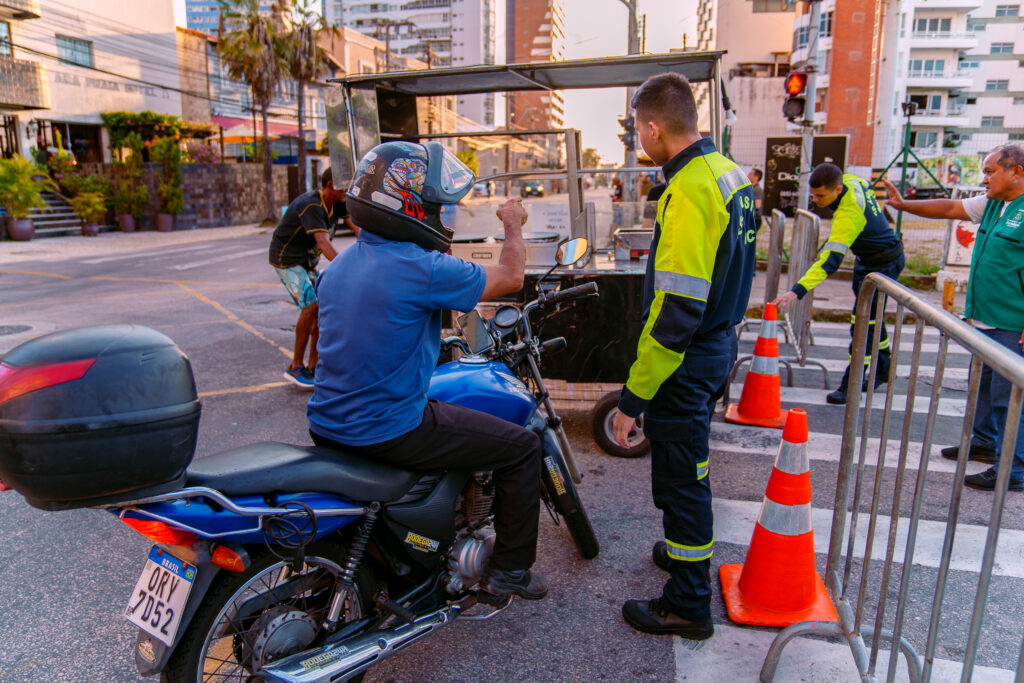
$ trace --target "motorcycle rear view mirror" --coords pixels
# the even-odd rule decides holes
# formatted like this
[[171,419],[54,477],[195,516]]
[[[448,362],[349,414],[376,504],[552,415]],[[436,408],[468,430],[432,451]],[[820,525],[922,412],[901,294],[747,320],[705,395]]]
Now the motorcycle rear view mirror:
[[457,320],[462,334],[472,354],[480,354],[494,347],[494,339],[490,334],[483,320],[477,311],[473,310],[458,317]]
[[556,254],[556,260],[558,265],[565,266],[574,263],[582,258],[586,253],[588,246],[588,242],[586,238],[572,238],[559,243]]

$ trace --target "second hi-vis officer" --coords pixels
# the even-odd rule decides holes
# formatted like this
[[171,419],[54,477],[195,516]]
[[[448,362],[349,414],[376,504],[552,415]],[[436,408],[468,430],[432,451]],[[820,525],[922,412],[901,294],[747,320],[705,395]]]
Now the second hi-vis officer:
[[721,397],[736,355],[737,343],[734,328],[743,318],[751,287],[755,253],[756,224],[753,192],[747,176],[698,132],[695,100],[686,78],[670,72],[651,77],[637,91],[632,102],[640,142],[651,159],[663,166],[667,187],[660,199],[645,279],[644,322],[637,350],[613,425],[617,441],[624,445],[638,415],[644,414],[644,431],[651,444],[653,499],[663,514],[665,540],[654,545],[653,562],[671,574],[659,599],[626,601],[622,610],[625,621],[640,631],[699,639],[712,637],[709,570],[713,547],[711,495],[709,475],[709,430],[713,405]]
[[[811,199],[817,206],[830,208],[833,212],[831,231],[817,259],[791,290],[778,297],[773,303],[783,309],[819,284],[838,269],[847,251],[852,251],[855,257],[852,287],[856,297],[866,276],[874,271],[896,280],[905,264],[902,242],[888,223],[868,184],[856,176],[845,174],[834,164],[827,163],[817,166],[812,172],[809,180]],[[878,365],[875,387],[886,382],[889,374],[891,354],[890,343],[883,318],[881,324]],[[850,369],[848,365],[838,389],[828,394],[826,400],[832,404],[846,404]],[[870,324],[875,325],[877,294],[872,301]],[[852,339],[855,308],[851,313],[851,337]],[[870,346],[874,336],[872,330],[867,338]],[[865,357],[865,364],[871,362],[869,355]],[[867,389],[865,378],[862,391]]]

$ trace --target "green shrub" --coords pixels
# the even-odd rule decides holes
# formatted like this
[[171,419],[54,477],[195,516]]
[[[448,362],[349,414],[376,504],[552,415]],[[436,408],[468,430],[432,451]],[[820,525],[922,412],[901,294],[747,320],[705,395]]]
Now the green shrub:
[[104,195],[99,192],[93,192],[87,191],[79,194],[69,199],[69,203],[73,211],[84,221],[88,223],[97,223],[101,221],[106,211],[106,200]]
[[51,179],[39,170],[36,166],[19,155],[6,159],[0,159],[0,206],[4,207],[10,216],[16,219],[26,219],[31,209],[46,206],[40,194],[47,190],[55,189],[55,185]]
[[113,201],[116,214],[130,214],[137,220],[141,218],[150,198],[150,193],[142,181],[142,160],[143,144],[140,134],[132,132],[125,136],[124,141],[130,152],[126,160],[117,163],[119,174],[117,189],[114,195]]
[[161,205],[163,212],[176,215],[182,212],[184,197],[181,185],[182,181],[181,168],[181,151],[179,141],[170,137],[156,139],[150,146],[150,152],[153,159],[161,163],[162,171],[162,178],[158,188],[161,199]]

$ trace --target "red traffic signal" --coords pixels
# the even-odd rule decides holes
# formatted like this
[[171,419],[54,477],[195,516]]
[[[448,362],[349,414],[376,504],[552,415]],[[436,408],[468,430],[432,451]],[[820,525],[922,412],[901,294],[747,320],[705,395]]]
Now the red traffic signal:
[[802,94],[806,88],[807,78],[807,73],[793,72],[788,75],[785,84],[785,89],[787,94],[791,96]]

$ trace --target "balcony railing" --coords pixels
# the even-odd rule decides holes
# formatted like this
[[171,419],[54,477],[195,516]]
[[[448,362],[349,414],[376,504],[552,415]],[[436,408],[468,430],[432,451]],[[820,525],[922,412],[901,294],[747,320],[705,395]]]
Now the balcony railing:
[[925,70],[911,70],[907,72],[907,78],[961,78],[973,76],[973,70],[960,70],[947,72],[943,71]]
[[8,17],[15,19],[34,19],[40,17],[40,13],[38,0],[0,0],[0,19]]
[[45,68],[42,64],[8,57],[0,57],[0,108],[27,109],[50,109],[50,100]]
[[961,33],[938,31],[915,31],[911,34],[913,38],[924,38],[947,39],[976,39],[977,37],[976,33]]

